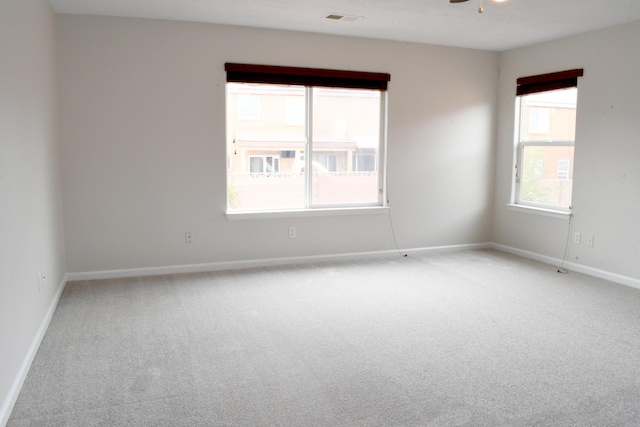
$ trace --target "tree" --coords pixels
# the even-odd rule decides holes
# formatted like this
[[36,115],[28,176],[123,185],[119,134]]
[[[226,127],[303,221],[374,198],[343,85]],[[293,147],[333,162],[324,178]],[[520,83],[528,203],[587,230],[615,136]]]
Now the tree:
[[542,179],[544,162],[544,147],[538,146],[527,146],[524,151],[522,168],[520,172],[521,188],[521,199],[532,202],[545,204],[549,204],[550,188],[542,183]]

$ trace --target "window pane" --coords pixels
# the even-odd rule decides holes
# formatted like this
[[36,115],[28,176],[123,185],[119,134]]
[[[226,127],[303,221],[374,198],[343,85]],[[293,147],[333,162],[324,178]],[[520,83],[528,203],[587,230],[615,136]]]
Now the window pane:
[[522,167],[520,173],[521,194],[520,200],[540,204],[567,207],[571,205],[571,200],[573,176],[573,160],[574,146],[542,146],[526,145],[523,150]]
[[574,145],[576,121],[577,88],[572,88],[549,91],[520,96],[520,109],[519,156],[516,203],[565,211],[571,206],[572,200]]
[[260,117],[260,106],[261,108],[260,98],[256,96],[245,95],[243,96],[239,96],[237,100],[237,118],[241,120],[258,120]]
[[285,119],[285,124],[291,126],[304,126],[305,122],[305,103],[304,96],[287,96],[285,103],[286,112]]
[[353,158],[353,171],[376,171],[376,156],[373,154],[356,154]]
[[380,91],[327,88],[313,88],[313,125],[312,146],[313,172],[311,178],[311,202],[316,205],[355,203],[377,203],[379,198],[379,184],[378,173],[376,169],[360,171],[354,167],[354,158],[360,150],[369,150],[371,154],[377,158],[380,144]]
[[[305,147],[305,132],[304,123],[291,125],[292,106],[297,104],[286,99],[304,99],[304,87],[288,86],[227,83],[227,151],[229,159],[228,164],[228,209],[268,209],[303,208],[305,185],[304,174],[298,159],[303,158]],[[253,114],[249,114],[251,110],[248,105],[254,105]],[[246,120],[250,115],[253,120]],[[304,117],[304,109],[300,114]]]
[[263,172],[263,158],[254,156],[250,158],[250,172],[253,173],[259,173]]
[[562,159],[558,160],[558,171],[557,178],[560,179],[568,179],[569,177],[569,171],[570,161],[566,159]]
[[577,88],[572,88],[538,93],[521,97],[524,124],[521,128],[521,141],[573,141],[575,137],[576,105],[577,97]]
[[531,107],[528,109],[529,115],[529,134],[548,134],[550,127],[551,108],[547,107]]

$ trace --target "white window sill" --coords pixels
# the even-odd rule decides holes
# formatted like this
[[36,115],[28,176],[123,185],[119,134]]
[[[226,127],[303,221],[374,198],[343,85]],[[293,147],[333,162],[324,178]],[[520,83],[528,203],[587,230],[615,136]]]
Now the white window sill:
[[547,209],[533,207],[513,204],[508,204],[509,210],[516,212],[543,216],[552,218],[561,219],[567,219],[571,216],[570,212],[559,211]]
[[228,220],[270,219],[279,218],[291,218],[329,216],[358,215],[370,215],[385,214],[389,211],[389,207],[383,206],[377,206],[375,207],[336,208],[316,209],[282,210],[276,211],[248,211],[226,212],[226,216]]

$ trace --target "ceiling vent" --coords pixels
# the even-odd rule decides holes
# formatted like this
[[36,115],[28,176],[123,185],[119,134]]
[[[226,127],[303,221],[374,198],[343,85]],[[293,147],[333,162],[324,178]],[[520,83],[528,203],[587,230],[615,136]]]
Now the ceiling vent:
[[361,16],[346,15],[340,14],[335,14],[331,13],[333,14],[329,14],[324,17],[326,19],[340,21],[350,22],[354,22],[363,19],[363,17]]

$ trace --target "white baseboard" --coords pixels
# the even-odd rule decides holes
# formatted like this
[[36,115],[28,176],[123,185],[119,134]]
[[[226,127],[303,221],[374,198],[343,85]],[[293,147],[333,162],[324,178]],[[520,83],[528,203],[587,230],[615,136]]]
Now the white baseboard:
[[620,284],[640,289],[640,280],[633,278],[579,264],[571,262],[564,262],[560,259],[554,258],[523,250],[499,244],[493,243],[489,246],[497,250],[509,253],[531,259],[559,267],[563,265],[567,269],[576,272],[599,278]]
[[[71,281],[115,278],[136,277],[151,275],[171,274],[216,271],[295,264],[345,260],[361,259],[393,255],[418,254],[476,249],[490,248],[542,262],[550,265],[561,266],[563,260],[495,243],[472,244],[393,250],[325,255],[308,256],[277,258],[170,266],[71,273],[67,273],[64,277],[35,336],[5,400],[0,409],[0,426],[5,426],[8,421],[35,356],[42,341],[67,282]],[[570,270],[640,289],[640,280],[570,262],[565,262],[564,267]]]
[[19,396],[21,390],[37,352],[48,328],[56,308],[63,292],[68,279],[66,274],[59,285],[57,290],[41,323],[34,337],[17,374],[0,409],[0,426],[6,426],[9,420],[12,411]]
[[418,248],[402,250],[392,250],[338,254],[290,257],[220,262],[184,265],[111,270],[80,272],[67,274],[67,280],[72,281],[120,278],[137,277],[155,275],[188,273],[192,273],[265,267],[283,265],[333,261],[360,259],[387,256],[395,254],[414,254],[430,252],[452,251],[485,248],[490,247],[490,243],[445,246],[426,248]]
[[492,248],[492,243],[478,243],[476,244],[467,244],[455,245],[443,246],[431,247],[417,248],[401,250],[402,253],[410,254],[415,254],[436,253],[441,252],[456,251],[477,249],[481,249]]
[[216,271],[295,264],[347,260],[362,259],[394,255],[414,254],[432,252],[455,251],[490,247],[490,243],[458,245],[422,248],[416,248],[405,250],[393,250],[323,255],[234,261],[185,265],[112,270],[72,273],[67,273],[59,285],[56,293],[40,325],[8,393],[0,409],[0,427],[4,427],[9,419],[35,356],[44,337],[67,282],[81,280],[120,278],[154,275],[187,273]]

